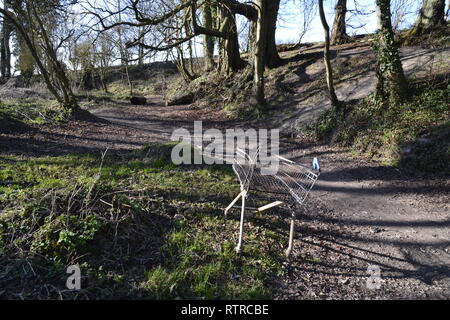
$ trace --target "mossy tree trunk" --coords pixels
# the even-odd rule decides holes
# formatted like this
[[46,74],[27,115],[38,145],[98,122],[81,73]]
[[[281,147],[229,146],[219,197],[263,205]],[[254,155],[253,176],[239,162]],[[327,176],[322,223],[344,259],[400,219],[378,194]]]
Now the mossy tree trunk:
[[332,29],[331,40],[331,45],[336,45],[346,43],[348,40],[348,36],[346,32],[346,22],[347,4],[347,0],[338,0],[335,10],[335,15]]
[[445,0],[423,0],[421,8],[411,35],[419,35],[428,32],[432,31],[440,27],[445,26]]
[[333,77],[333,72],[330,59],[330,32],[328,24],[325,15],[323,5],[323,0],[319,0],[319,13],[321,22],[323,27],[325,38],[324,57],[324,61],[326,72],[326,79],[329,93],[332,106],[337,107],[339,106],[339,101],[335,92],[334,82]]
[[[205,71],[211,71],[214,67],[215,63],[214,61],[215,39],[213,36],[206,34],[205,33],[203,41],[204,51],[205,66]],[[212,2],[206,1],[203,7],[203,24],[205,28],[210,29],[214,29],[213,20],[213,7]]]
[[[12,26],[8,19],[4,19],[2,25],[0,36],[0,76],[7,79],[11,77],[11,51],[10,42],[12,31]],[[6,0],[4,3],[4,7],[7,11],[10,6],[10,1]]]
[[221,66],[222,72],[228,75],[237,71],[241,69],[246,65],[245,61],[241,58],[240,54],[239,45],[235,15],[226,8],[221,6],[220,11],[221,21],[222,29],[226,31],[226,37],[221,40],[222,44],[222,50],[221,57],[222,61]]
[[255,95],[257,103],[260,108],[266,104],[265,96],[264,83],[264,74],[266,63],[267,56],[266,58],[267,34],[267,22],[265,13],[267,9],[267,2],[271,0],[258,0],[254,2],[258,8],[258,15],[256,27],[256,33],[254,49],[254,81]]
[[390,0],[376,0],[378,22],[379,26],[378,37],[375,46],[377,53],[377,76],[378,80],[377,85],[376,94],[383,99],[387,99],[395,104],[409,97],[408,83],[404,74],[400,58],[397,44],[394,38],[394,33],[392,27],[391,21]]
[[272,68],[276,67],[280,65],[282,61],[278,53],[276,45],[276,29],[277,25],[278,15],[280,4],[280,0],[272,0],[268,1],[264,9],[264,13],[266,24],[264,32],[266,33],[265,38],[266,38],[265,45],[265,62],[267,67]]

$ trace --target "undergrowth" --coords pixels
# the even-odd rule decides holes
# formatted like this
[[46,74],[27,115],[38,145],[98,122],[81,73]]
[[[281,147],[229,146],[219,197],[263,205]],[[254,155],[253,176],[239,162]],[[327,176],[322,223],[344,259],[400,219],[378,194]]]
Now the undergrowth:
[[218,109],[223,110],[224,114],[230,119],[236,119],[243,120],[260,118],[264,116],[264,112],[258,106],[255,97],[252,78],[252,71],[249,66],[229,76],[212,72],[203,75],[187,84],[184,80],[180,79],[177,83],[172,84],[168,92],[169,101],[183,101],[182,104],[193,103],[192,108],[205,109]]
[[400,45],[407,46],[420,46],[426,48],[447,48],[450,41],[450,26],[448,25],[439,28],[430,32],[425,32],[418,35],[414,35],[414,29],[407,29],[399,32],[398,38]]
[[[225,166],[174,166],[170,160],[171,145],[152,145],[128,155],[73,155],[46,157],[4,156],[0,157],[0,297],[10,299],[114,299],[123,298],[168,299],[206,298],[211,299],[249,299],[270,298],[271,290],[267,280],[280,273],[282,245],[279,234],[259,226],[272,224],[273,216],[255,216],[246,223],[247,234],[244,255],[237,255],[234,250],[239,223],[238,218],[224,220],[221,210],[239,189],[231,170]],[[81,291],[66,290],[67,266],[78,264],[82,272]]]
[[373,95],[361,100],[346,104],[339,108],[330,109],[313,125],[306,129],[319,140],[328,140],[340,145],[349,147],[371,158],[378,158],[391,164],[408,166],[425,171],[440,171],[448,172],[450,160],[450,147],[449,143],[450,129],[450,87],[448,79],[443,82],[437,83],[417,83],[413,86],[411,99],[396,106],[386,104],[380,101]]
[[27,99],[7,99],[0,101],[0,117],[8,117],[27,124],[42,124],[50,122],[66,121],[69,117],[69,113],[55,100],[49,99],[41,99],[29,98]]
[[161,94],[159,87],[160,83],[147,82],[141,81],[138,83],[133,84],[133,89],[131,94],[129,86],[121,81],[118,81],[108,84],[108,93],[100,89],[88,91],[88,98],[95,101],[108,100],[121,100],[125,101],[130,99],[133,96],[149,96],[157,94]]

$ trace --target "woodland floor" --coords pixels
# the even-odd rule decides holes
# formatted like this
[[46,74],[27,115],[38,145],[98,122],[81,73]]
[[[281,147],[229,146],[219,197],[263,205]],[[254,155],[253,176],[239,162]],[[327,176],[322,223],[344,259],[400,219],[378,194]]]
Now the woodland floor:
[[[385,166],[381,162],[365,160],[344,149],[325,145],[312,144],[299,138],[286,138],[282,140],[281,154],[308,165],[314,156],[320,156],[323,170],[318,182],[298,219],[295,247],[291,263],[284,266],[287,271],[282,277],[273,277],[273,285],[277,288],[275,298],[282,299],[332,299],[435,298],[448,299],[450,295],[450,183],[447,178],[430,176]],[[184,127],[192,130],[193,120],[203,120],[204,129],[213,128],[257,127],[265,124],[229,121],[218,111],[193,109],[189,106],[165,107],[161,97],[151,97],[148,106],[132,106],[127,103],[112,102],[107,106],[90,111],[106,122],[72,122],[63,126],[48,125],[18,133],[0,135],[0,150],[12,153],[30,155],[50,155],[72,153],[99,153],[108,148],[111,152],[125,153],[151,143],[168,141],[174,129]],[[370,275],[367,269],[373,265],[381,267],[381,289],[367,289],[366,282]],[[416,57],[415,63],[423,65],[422,58],[428,55],[424,53]],[[357,81],[373,82],[373,77],[366,75]],[[341,96],[352,87],[348,86],[337,91]],[[415,66],[406,60],[409,70]],[[406,50],[409,57],[414,53]],[[345,56],[345,50],[340,54]]]

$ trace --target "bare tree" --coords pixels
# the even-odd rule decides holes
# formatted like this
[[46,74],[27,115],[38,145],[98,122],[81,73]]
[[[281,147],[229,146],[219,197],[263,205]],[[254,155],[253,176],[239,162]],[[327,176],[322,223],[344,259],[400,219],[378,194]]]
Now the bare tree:
[[[41,1],[33,0],[23,0],[20,9],[16,8],[16,13],[9,9],[4,9],[0,8],[0,14],[13,25],[22,38],[29,49],[49,90],[63,107],[72,113],[79,109],[63,64],[58,58],[57,51],[62,47],[62,43],[71,35],[66,35],[61,41],[55,44],[49,32],[48,21],[52,17],[63,13],[59,11],[64,7],[58,1],[42,3]],[[47,19],[45,24],[43,19]]]
[[[214,61],[215,39],[214,37],[206,34],[205,33],[203,42],[204,50],[205,67],[205,71],[211,71],[214,67],[215,63]],[[203,25],[208,29],[214,29],[214,17],[216,12],[216,8],[211,1],[206,1],[203,7]]]
[[219,22],[218,24],[222,26],[220,30],[224,35],[224,37],[221,37],[220,43],[221,53],[221,70],[226,74],[230,74],[243,68],[246,64],[244,60],[240,57],[240,51],[235,14],[226,7],[222,5],[219,8]]
[[300,31],[299,29],[300,35],[297,43],[301,43],[306,34],[311,30],[311,28],[312,22],[316,15],[317,11],[317,2],[314,0],[299,0],[300,14],[302,19],[301,24]]
[[268,9],[266,8],[268,0],[257,0],[255,3],[258,9],[258,15],[256,28],[256,32],[254,60],[254,78],[255,94],[257,102],[259,106],[263,106],[266,104],[265,97],[264,82],[265,60],[266,58],[264,49],[266,45],[267,38],[265,37],[266,33],[267,25],[266,17],[264,13]]
[[394,31],[399,29],[402,24],[406,21],[407,17],[413,13],[411,9],[413,2],[412,0],[392,0],[391,3],[392,22],[392,26]]
[[330,32],[328,24],[326,20],[323,4],[323,0],[318,0],[319,9],[319,13],[324,32],[325,37],[324,56],[324,60],[326,72],[326,78],[328,89],[330,96],[331,104],[335,107],[339,107],[339,101],[336,95],[335,90],[333,78],[333,72],[330,59]]
[[265,44],[265,62],[267,67],[271,68],[279,66],[282,62],[277,50],[275,37],[276,33],[276,29],[278,18],[278,14],[280,6],[280,0],[272,0],[267,2],[264,13],[262,13],[265,17],[266,21],[265,22],[266,26],[264,31],[266,39]]
[[[126,0],[126,5],[113,11],[111,6],[85,1],[84,6],[87,12],[97,18],[98,27],[97,31],[114,29],[119,26],[137,27],[148,26],[147,32],[153,35],[150,40],[142,35],[127,43],[127,47],[139,46],[150,51],[165,51],[176,50],[180,67],[188,78],[196,78],[194,68],[186,68],[183,58],[179,52],[191,48],[190,44],[196,37],[201,35],[208,39],[212,37],[218,39],[220,54],[218,68],[224,74],[229,75],[245,67],[248,63],[242,59],[239,45],[236,21],[236,15],[241,15],[249,19],[251,32],[255,32],[255,43],[264,45],[257,49],[258,54],[256,60],[250,62],[254,64],[255,80],[259,87],[256,91],[263,94],[263,86],[264,68],[277,66],[282,61],[278,54],[275,41],[275,36],[280,0],[258,2],[254,4],[240,2],[236,0],[221,0],[209,1],[187,0],[158,1],[150,2],[150,9],[145,12],[140,11],[138,0]],[[208,9],[204,6],[212,3],[217,10],[216,20],[210,23]],[[207,56],[211,57],[213,50],[209,44]],[[262,16],[260,28],[254,27]],[[124,17],[119,21],[113,19],[117,15]],[[108,3],[113,0],[102,0]],[[257,6],[263,4],[262,9]],[[198,18],[203,14],[203,19]],[[189,64],[193,63],[191,58]]]
[[348,36],[346,30],[346,22],[347,4],[347,0],[338,0],[335,10],[334,20],[332,29],[331,42],[333,45],[346,43],[348,40]]
[[445,0],[423,0],[421,10],[420,8],[419,14],[412,32],[412,35],[418,35],[423,33],[428,32],[440,27],[445,26]]
[[408,84],[404,73],[399,55],[398,48],[394,38],[394,33],[392,28],[391,19],[390,0],[376,0],[378,24],[379,24],[378,37],[376,44],[377,58],[378,62],[377,67],[377,75],[378,79],[377,88],[377,95],[383,98],[387,98],[391,102],[396,103],[409,96]]
[[97,63],[97,68],[99,69],[99,73],[101,84],[103,88],[104,92],[108,93],[107,77],[108,79],[108,71],[113,60],[114,56],[114,47],[113,42],[111,39],[111,35],[107,33],[101,33],[98,38],[94,44],[94,48],[95,60]]
[[[7,19],[3,19],[1,26],[0,41],[0,76],[7,79],[11,77],[11,47],[10,42],[12,31],[13,31],[11,23]],[[12,8],[12,4],[11,0],[4,0],[4,10],[8,10]]]

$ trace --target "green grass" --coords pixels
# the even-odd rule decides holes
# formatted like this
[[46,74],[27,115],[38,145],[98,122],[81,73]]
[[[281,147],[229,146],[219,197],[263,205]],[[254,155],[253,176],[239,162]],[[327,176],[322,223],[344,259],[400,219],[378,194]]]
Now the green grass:
[[[129,86],[121,81],[117,81],[112,83],[108,84],[108,91],[107,93],[100,89],[89,91],[89,95],[94,98],[99,99],[104,99],[125,100],[129,100],[131,97]],[[149,96],[162,93],[155,88],[156,84],[149,82],[145,82],[141,81],[141,82],[133,85],[133,95],[138,96]]]
[[[0,156],[0,289],[0,298],[13,298],[43,298],[106,298],[182,299],[195,298],[218,299],[249,299],[270,298],[273,291],[267,282],[281,272],[282,255],[280,234],[259,225],[270,225],[272,217],[256,215],[247,222],[246,246],[242,255],[237,255],[234,250],[239,223],[238,219],[223,219],[222,209],[239,190],[231,169],[222,165],[199,168],[192,166],[174,166],[169,159],[171,145],[153,145],[124,157],[111,154],[104,157],[89,155],[71,155],[51,157]],[[82,273],[82,290],[78,292],[65,291],[66,268],[73,264],[80,264]]]
[[42,124],[47,122],[62,121],[68,118],[68,113],[60,106],[56,100],[50,99],[42,99],[30,98],[28,99],[20,99],[20,101],[15,99],[3,100],[0,101],[0,119],[7,116],[27,124]]
[[[276,254],[262,255],[260,250],[250,247],[246,252],[245,258],[235,254],[235,244],[221,236],[221,241],[217,241],[217,236],[228,230],[228,234],[238,225],[233,221],[225,223],[220,217],[201,214],[196,214],[194,219],[189,219],[179,222],[173,232],[169,234],[163,251],[167,259],[164,264],[149,271],[147,275],[147,281],[143,284],[145,288],[150,288],[154,298],[178,298],[199,297],[207,299],[258,299],[270,297],[270,289],[264,285],[264,280],[268,274],[277,272],[280,257]],[[259,241],[264,241],[264,238],[268,239],[265,234]]]

